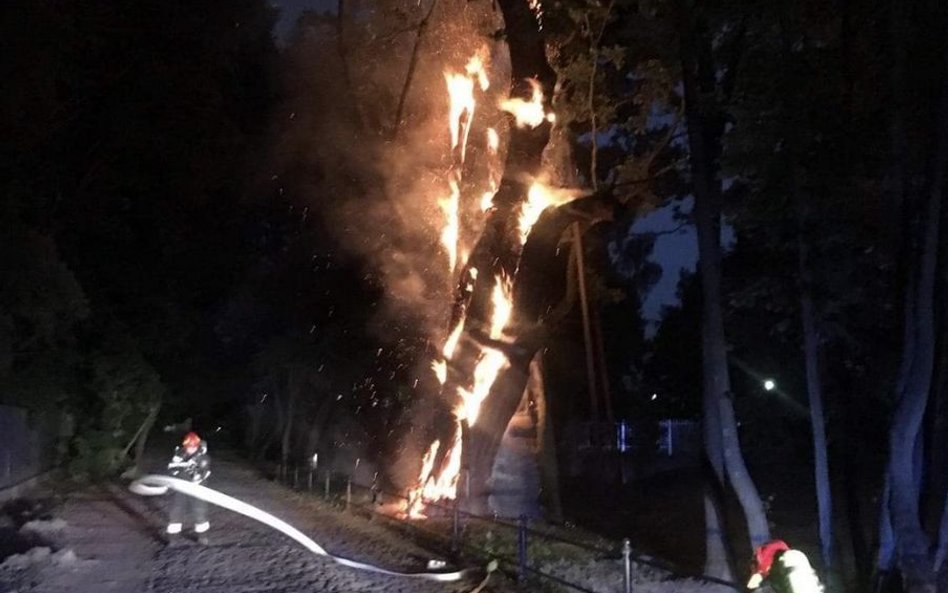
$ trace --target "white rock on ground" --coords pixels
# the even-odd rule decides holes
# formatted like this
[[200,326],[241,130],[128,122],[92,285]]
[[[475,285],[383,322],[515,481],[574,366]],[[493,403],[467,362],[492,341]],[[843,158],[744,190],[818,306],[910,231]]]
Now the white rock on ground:
[[67,523],[63,520],[59,518],[55,518],[51,520],[32,520],[27,522],[20,527],[20,532],[33,532],[41,535],[50,534],[62,531],[67,527]]

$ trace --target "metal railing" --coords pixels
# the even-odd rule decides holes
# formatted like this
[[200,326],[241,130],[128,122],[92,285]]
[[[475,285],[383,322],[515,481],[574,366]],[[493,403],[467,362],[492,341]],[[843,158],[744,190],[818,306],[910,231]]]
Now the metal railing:
[[[323,499],[340,505],[348,512],[358,509],[388,521],[412,532],[450,545],[450,550],[456,555],[468,554],[483,560],[495,560],[503,572],[523,585],[531,579],[538,579],[585,593],[599,593],[583,585],[544,571],[531,563],[530,546],[538,540],[572,547],[591,554],[590,560],[622,560],[622,592],[632,593],[635,564],[647,566],[661,570],[676,578],[688,578],[701,580],[744,592],[744,587],[737,583],[682,569],[670,562],[647,555],[635,553],[628,537],[610,547],[567,538],[562,535],[531,527],[528,517],[522,514],[515,523],[492,516],[477,515],[461,509],[457,498],[450,504],[425,501],[425,508],[438,510],[441,519],[450,519],[450,535],[428,528],[435,523],[402,518],[379,512],[379,503],[383,496],[391,500],[403,500],[407,505],[413,501],[407,494],[385,491],[378,486],[376,478],[370,486],[354,483],[352,475],[330,470],[320,472],[316,466],[310,465],[301,471],[301,466],[295,466],[291,469],[278,467],[276,479],[295,490],[317,494],[322,490]],[[504,553],[474,543],[464,534],[476,523],[510,530],[515,535],[512,539],[514,549],[512,553]],[[358,502],[353,495],[357,490],[369,494]],[[343,478],[345,482],[344,494],[339,492]]]

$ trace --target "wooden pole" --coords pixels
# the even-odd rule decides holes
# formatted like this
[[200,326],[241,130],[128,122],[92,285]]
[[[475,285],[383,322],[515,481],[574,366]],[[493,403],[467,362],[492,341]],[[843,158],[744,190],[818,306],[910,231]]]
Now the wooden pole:
[[608,366],[605,355],[604,344],[604,338],[602,332],[602,326],[598,309],[594,307],[591,312],[594,329],[596,352],[596,357],[598,360],[600,383],[602,390],[602,398],[604,403],[606,418],[609,423],[614,423],[615,420],[612,405],[610,384],[608,376]]
[[596,376],[592,336],[587,295],[582,242],[580,227],[578,222],[572,223],[574,259],[577,269],[578,286],[581,306],[587,373],[587,377],[592,417],[593,422],[599,422],[598,400],[596,389]]

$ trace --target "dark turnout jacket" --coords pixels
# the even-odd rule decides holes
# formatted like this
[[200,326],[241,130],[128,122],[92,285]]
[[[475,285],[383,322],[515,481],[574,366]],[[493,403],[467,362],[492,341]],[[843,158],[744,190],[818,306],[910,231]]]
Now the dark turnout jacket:
[[207,451],[206,442],[202,441],[196,452],[188,455],[183,446],[176,447],[174,454],[168,468],[172,476],[195,483],[200,483],[206,480],[209,476],[211,472],[210,467],[210,457]]

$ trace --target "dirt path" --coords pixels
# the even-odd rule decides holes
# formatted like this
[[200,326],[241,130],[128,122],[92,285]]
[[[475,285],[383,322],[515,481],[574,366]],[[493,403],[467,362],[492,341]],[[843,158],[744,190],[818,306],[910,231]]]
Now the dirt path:
[[[48,592],[95,593],[112,591],[165,593],[195,591],[204,593],[297,592],[315,593],[384,592],[389,593],[470,591],[474,585],[468,582],[450,584],[378,575],[342,567],[323,557],[316,557],[274,530],[229,511],[211,507],[208,546],[187,540],[177,545],[165,545],[162,534],[169,497],[141,498],[117,487],[91,489],[71,496],[54,513],[59,527],[43,533],[53,550],[44,552],[36,547],[25,555],[9,558],[0,567],[0,593]],[[268,481],[235,460],[215,459],[214,472],[207,485],[279,516],[334,553],[395,569],[414,570],[421,569],[432,554],[378,525],[335,511]]]

